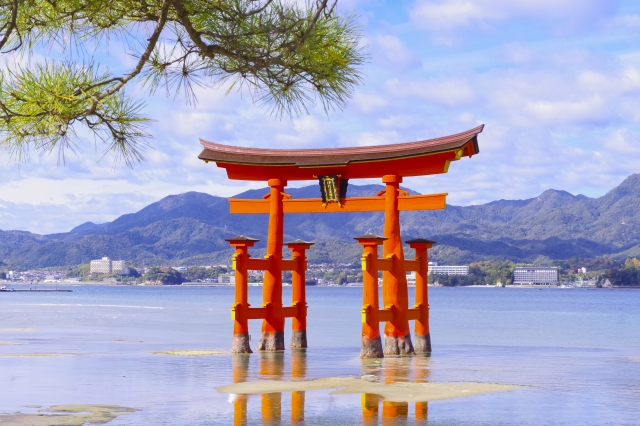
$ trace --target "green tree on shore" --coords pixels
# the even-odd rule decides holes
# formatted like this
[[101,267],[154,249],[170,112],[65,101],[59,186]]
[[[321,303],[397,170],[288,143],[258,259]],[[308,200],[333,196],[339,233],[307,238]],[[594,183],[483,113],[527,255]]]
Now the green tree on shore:
[[[0,0],[0,50],[25,57],[44,49],[61,48],[64,54],[61,60],[50,58],[43,63],[16,64],[4,69],[0,75],[0,145],[20,160],[26,160],[31,150],[46,152],[56,150],[63,159],[65,149],[77,148],[78,131],[88,132],[106,144],[105,153],[110,152],[130,166],[141,159],[149,137],[146,125],[149,120],[143,113],[144,102],[125,93],[125,88],[136,82],[146,87],[150,93],[160,88],[171,94],[183,93],[189,103],[196,103],[194,86],[213,87],[229,80],[233,87],[248,89],[255,102],[265,105],[278,115],[299,115],[318,102],[327,110],[344,105],[361,78],[358,67],[365,60],[359,43],[360,35],[352,17],[340,15],[328,0],[310,1],[306,7],[283,0]],[[116,74],[96,62],[93,53],[97,47],[109,41],[111,50],[121,41],[121,48],[135,58],[136,64],[127,72]]]
[[136,281],[141,282],[161,283],[167,285],[174,285],[181,284],[186,281],[186,280],[182,274],[172,268],[168,268],[152,267],[141,277]]

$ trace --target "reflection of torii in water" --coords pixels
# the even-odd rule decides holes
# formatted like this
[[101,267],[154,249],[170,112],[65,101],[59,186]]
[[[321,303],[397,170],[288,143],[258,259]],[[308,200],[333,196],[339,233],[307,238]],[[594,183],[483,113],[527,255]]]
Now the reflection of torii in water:
[[[236,274],[236,295],[233,307],[234,331],[233,353],[250,353],[248,319],[263,319],[262,332],[258,350],[265,351],[284,350],[284,325],[286,316],[293,318],[292,348],[307,348],[305,282],[306,260],[305,253],[313,244],[298,240],[286,244],[293,253],[291,260],[283,260],[283,213],[316,213],[385,211],[384,237],[369,234],[356,238],[363,247],[363,326],[361,358],[377,358],[385,355],[408,355],[431,352],[427,287],[427,250],[435,242],[422,239],[407,241],[416,251],[416,259],[405,261],[400,233],[399,211],[444,209],[446,194],[410,195],[399,186],[404,177],[447,173],[450,162],[466,156],[471,157],[479,152],[477,137],[484,127],[480,126],[465,132],[446,137],[416,142],[368,147],[292,150],[259,149],[228,146],[200,140],[204,149],[198,157],[206,162],[212,161],[226,170],[229,179],[267,181],[271,191],[260,200],[229,199],[231,213],[269,213],[269,225],[265,259],[252,259],[247,251],[257,240],[241,236],[227,239],[237,250],[232,259]],[[321,180],[322,199],[293,199],[283,191],[289,180]],[[348,179],[381,178],[386,188],[373,197],[345,197]],[[248,270],[264,270],[263,307],[251,308],[247,301]],[[284,307],[282,301],[282,274],[284,270],[292,271],[292,306]],[[406,271],[416,271],[416,302],[413,308],[409,307]],[[383,310],[378,303],[378,271],[383,271]],[[385,321],[385,346],[383,352],[379,329],[379,321]],[[408,320],[415,320],[415,349],[410,334]],[[383,258],[377,259],[377,245],[383,245]]]
[[[383,365],[363,361],[362,373],[364,377],[372,376],[388,385],[398,382],[427,382],[429,374],[429,357],[387,359]],[[382,417],[382,424],[396,424],[396,420],[405,420],[409,419],[410,403],[387,401],[378,395],[364,392],[361,396],[362,425],[378,425],[378,417]],[[289,378],[285,371],[285,355],[281,352],[263,352],[259,359],[259,379],[281,381]],[[260,405],[263,424],[279,424],[282,420],[282,410],[286,404],[280,391],[260,394]],[[290,378],[297,381],[306,379],[307,363],[305,351],[295,350],[290,353]],[[300,424],[305,422],[305,391],[292,391],[291,395],[290,424]],[[233,354],[232,359],[232,371],[234,383],[246,382],[249,377],[249,356],[245,354]],[[247,413],[249,394],[233,394],[230,400],[234,406],[234,425],[248,425]],[[414,402],[415,425],[426,424],[428,412],[428,401]],[[382,414],[379,410],[382,402]]]

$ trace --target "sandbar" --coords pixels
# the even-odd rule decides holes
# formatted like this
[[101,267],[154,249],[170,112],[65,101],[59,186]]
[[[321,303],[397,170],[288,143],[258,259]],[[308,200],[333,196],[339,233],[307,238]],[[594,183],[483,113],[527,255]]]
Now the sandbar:
[[[124,407],[116,405],[58,405],[45,409],[41,409],[38,414],[22,413],[0,414],[0,425],[25,426],[55,426],[59,425],[74,426],[79,426],[87,423],[94,424],[105,424],[110,422],[119,416],[125,414],[134,413],[136,409]],[[43,414],[45,413],[56,413],[54,414]]]
[[220,355],[225,353],[224,351],[212,350],[172,350],[170,351],[162,351],[150,352],[153,354],[167,355],[184,356],[201,356]]
[[12,342],[4,341],[0,341],[0,345],[21,345],[24,343]]
[[16,332],[20,333],[25,332],[35,332],[39,330],[35,328],[0,328],[0,332]]
[[464,383],[426,383],[398,382],[391,384],[385,384],[357,378],[332,377],[314,380],[302,381],[269,381],[247,382],[228,385],[216,388],[219,392],[233,394],[256,394],[337,389],[331,394],[352,394],[365,393],[379,395],[388,401],[397,402],[419,402],[448,399],[483,394],[521,389],[526,388],[523,386],[489,383],[470,382]]

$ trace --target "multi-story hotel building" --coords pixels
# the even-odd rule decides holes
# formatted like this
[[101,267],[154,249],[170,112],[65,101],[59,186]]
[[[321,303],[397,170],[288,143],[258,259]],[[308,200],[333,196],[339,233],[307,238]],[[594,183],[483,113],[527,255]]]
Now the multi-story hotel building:
[[429,265],[428,270],[429,274],[452,275],[469,275],[469,266],[437,266],[437,263],[435,266]]
[[90,274],[114,274],[129,275],[129,269],[125,265],[125,261],[123,260],[114,261],[107,257],[103,257],[102,259],[96,260],[92,260],[90,263]]
[[558,286],[558,267],[549,267],[529,266],[527,267],[515,267],[513,274],[513,285],[551,285]]

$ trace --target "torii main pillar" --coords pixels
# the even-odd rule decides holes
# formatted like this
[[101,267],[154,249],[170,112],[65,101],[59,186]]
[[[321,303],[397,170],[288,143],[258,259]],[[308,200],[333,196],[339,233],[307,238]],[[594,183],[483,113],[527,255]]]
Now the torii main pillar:
[[282,257],[284,221],[283,198],[284,188],[288,182],[281,179],[271,179],[267,181],[270,188],[269,199],[270,212],[269,216],[268,237],[265,259],[269,259],[269,267],[264,273],[263,290],[262,294],[264,305],[267,309],[267,315],[262,324],[262,335],[257,349],[261,351],[277,351],[285,349],[284,340],[284,327],[285,323],[282,299]]
[[384,330],[385,337],[384,344],[384,355],[416,355],[412,344],[409,323],[406,313],[408,306],[408,292],[404,259],[404,255],[400,233],[400,223],[398,201],[399,186],[403,177],[394,175],[384,175],[382,181],[386,184],[385,203],[385,214],[384,235],[386,239],[383,244],[383,256],[388,259],[393,259],[391,270],[383,272],[383,308],[393,310],[393,321],[386,322]]

